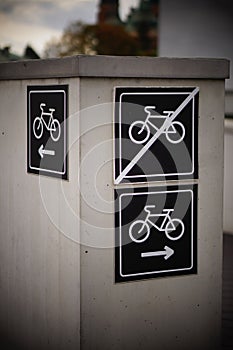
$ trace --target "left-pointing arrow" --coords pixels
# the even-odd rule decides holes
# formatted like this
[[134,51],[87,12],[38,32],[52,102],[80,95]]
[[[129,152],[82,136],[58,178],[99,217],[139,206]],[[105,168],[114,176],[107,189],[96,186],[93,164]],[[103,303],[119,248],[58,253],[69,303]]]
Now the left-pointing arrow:
[[141,256],[142,258],[147,257],[164,256],[164,259],[167,260],[170,256],[174,254],[174,250],[167,246],[165,246],[164,249],[164,251],[159,251],[149,252],[141,253]]
[[43,143],[39,148],[38,151],[39,154],[42,159],[44,156],[44,155],[48,155],[53,156],[55,155],[55,151],[53,150],[48,150],[44,149]]

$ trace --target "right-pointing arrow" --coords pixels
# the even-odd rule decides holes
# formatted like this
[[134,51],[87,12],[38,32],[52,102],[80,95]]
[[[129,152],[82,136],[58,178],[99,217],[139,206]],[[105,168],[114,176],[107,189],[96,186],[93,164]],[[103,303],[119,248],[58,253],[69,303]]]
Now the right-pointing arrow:
[[165,246],[164,249],[164,251],[159,251],[149,252],[141,253],[141,257],[143,258],[145,257],[149,257],[164,256],[165,261],[166,260],[171,256],[174,254],[174,250],[167,246]]

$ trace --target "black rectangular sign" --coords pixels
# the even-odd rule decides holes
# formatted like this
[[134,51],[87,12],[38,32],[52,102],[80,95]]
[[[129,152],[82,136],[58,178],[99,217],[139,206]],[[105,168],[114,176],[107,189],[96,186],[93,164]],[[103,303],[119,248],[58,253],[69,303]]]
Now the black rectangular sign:
[[115,87],[115,175],[114,173],[115,184],[130,182],[143,182],[161,180],[191,179],[198,177],[198,164],[197,160],[198,150],[198,105],[199,87]]
[[115,190],[115,199],[116,203],[115,210],[116,243],[115,250],[115,281],[120,282],[151,278],[163,276],[193,274],[197,272],[197,185],[184,185],[180,186],[158,187],[119,189]]
[[28,131],[27,136],[28,140],[27,145],[27,163],[27,169],[29,173],[41,174],[55,177],[59,177],[63,179],[67,179],[67,124],[68,102],[68,85],[58,85],[44,86],[28,86],[27,91],[27,119]]

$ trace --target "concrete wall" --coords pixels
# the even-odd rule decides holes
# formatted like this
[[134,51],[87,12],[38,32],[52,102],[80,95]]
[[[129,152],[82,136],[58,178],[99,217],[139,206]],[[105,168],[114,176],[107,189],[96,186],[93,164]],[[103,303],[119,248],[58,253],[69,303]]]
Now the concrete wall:
[[228,233],[233,233],[233,220],[232,216],[233,204],[233,185],[232,181],[233,173],[232,161],[233,139],[233,118],[232,120],[233,114],[233,91],[226,92],[226,96],[225,113],[228,118],[225,121],[225,133],[224,137],[225,141],[224,160],[224,231]]
[[[0,212],[1,218],[0,243],[0,316],[1,342],[10,344],[9,348],[16,349],[77,349],[79,342],[80,314],[80,259],[79,246],[75,242],[63,235],[61,231],[57,228],[43,203],[43,193],[45,187],[56,218],[62,217],[64,209],[63,198],[65,192],[70,204],[79,212],[79,199],[76,186],[78,177],[79,151],[78,142],[74,147],[74,151],[70,153],[70,181],[61,183],[59,180],[46,177],[41,185],[39,176],[27,173],[27,112],[26,103],[27,85],[56,84],[69,83],[70,89],[70,98],[73,102],[69,106],[71,114],[78,110],[79,101],[78,96],[79,79],[68,80],[64,79],[49,80],[1,81],[0,86],[0,109],[1,123],[0,146],[2,163],[0,181]],[[74,132],[78,133],[78,125],[73,124]],[[78,237],[80,227],[76,225],[75,230]]]
[[233,175],[232,177],[233,171],[232,157],[233,143],[233,119],[226,119],[225,124],[225,135],[224,137],[225,141],[224,164],[224,220],[224,232],[233,234],[233,215],[232,217],[233,209]]
[[[97,247],[81,248],[81,306],[82,333],[81,343],[85,349],[186,349],[219,349],[221,320],[221,280],[222,258],[222,189],[223,165],[223,128],[224,106],[224,82],[185,80],[125,79],[83,79],[81,83],[81,108],[91,107],[90,111],[81,122],[83,129],[87,129],[86,122],[100,115],[91,112],[99,109],[92,108],[100,103],[112,101],[113,86],[200,86],[199,156],[200,176],[199,180],[198,225],[198,274],[193,276],[158,279],[114,285],[114,248],[98,249],[98,243],[93,239],[93,244]],[[97,183],[95,184],[101,197],[109,201],[109,212],[114,212],[113,186],[107,187],[112,181],[112,163],[104,164],[105,160],[112,157],[112,151],[107,140],[111,141],[112,135],[111,121],[112,117],[111,105],[106,105],[108,125],[100,130],[93,130],[82,139],[81,160],[90,152],[95,152],[92,159],[90,155],[89,162],[86,166],[90,174],[93,169],[93,158],[101,159],[98,166],[106,169],[102,174],[102,187]],[[89,203],[81,201],[82,214],[86,221],[91,224],[99,222],[101,216],[102,223],[109,227],[110,242],[114,240],[114,215],[96,213],[92,208],[94,200],[97,208],[101,208],[103,204],[101,198],[93,197],[93,187],[86,180],[87,173],[83,173],[81,185],[83,196],[89,199]],[[102,142],[106,143],[98,149]],[[99,233],[100,241],[103,234]],[[91,235],[91,229],[86,231]],[[104,151],[105,159],[101,156]],[[101,89],[95,88],[101,85]],[[82,235],[86,230],[82,229]]]
[[[220,349],[221,320],[222,227],[224,82],[228,69],[225,61],[177,60],[122,58],[74,58],[66,60],[0,65],[0,112],[1,122],[0,149],[2,163],[0,181],[0,216],[1,220],[0,237],[0,327],[3,339],[16,344],[14,348],[37,349],[170,349]],[[112,128],[113,114],[113,90],[114,86],[196,86],[200,87],[199,108],[199,178],[194,181],[198,183],[198,273],[194,275],[160,278],[142,281],[114,284],[114,220]],[[69,140],[70,144],[69,165],[69,182],[56,179],[27,174],[26,169],[27,150],[26,105],[26,85],[69,84]],[[45,79],[37,79],[40,73]]]

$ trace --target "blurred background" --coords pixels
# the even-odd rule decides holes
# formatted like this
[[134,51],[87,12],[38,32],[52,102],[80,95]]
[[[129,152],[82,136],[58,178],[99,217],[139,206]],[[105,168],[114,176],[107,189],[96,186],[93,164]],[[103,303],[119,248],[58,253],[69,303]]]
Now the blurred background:
[[[144,0],[26,0],[0,0],[0,24],[1,28],[0,35],[0,59],[16,60],[26,57],[33,58],[58,57],[76,54],[102,54],[125,55],[162,56],[185,57],[226,57],[233,60],[233,47],[232,43],[233,31],[233,5],[231,0]],[[227,87],[233,88],[232,82],[228,80]]]
[[[233,0],[96,0],[0,0],[0,61],[14,61],[26,59],[54,58],[80,54],[93,55],[132,55],[174,57],[201,57],[228,58],[233,65]],[[225,131],[224,208],[224,215],[223,293],[223,330],[225,348],[233,349],[233,216],[233,163],[232,159],[233,141],[233,72],[226,82]]]
[[[0,0],[0,61],[61,57],[79,54],[163,56],[170,57],[206,57],[227,58],[233,63],[233,4],[231,0],[142,0],[13,0]],[[231,78],[226,81],[226,116],[230,118],[233,114],[233,79],[231,74]]]

